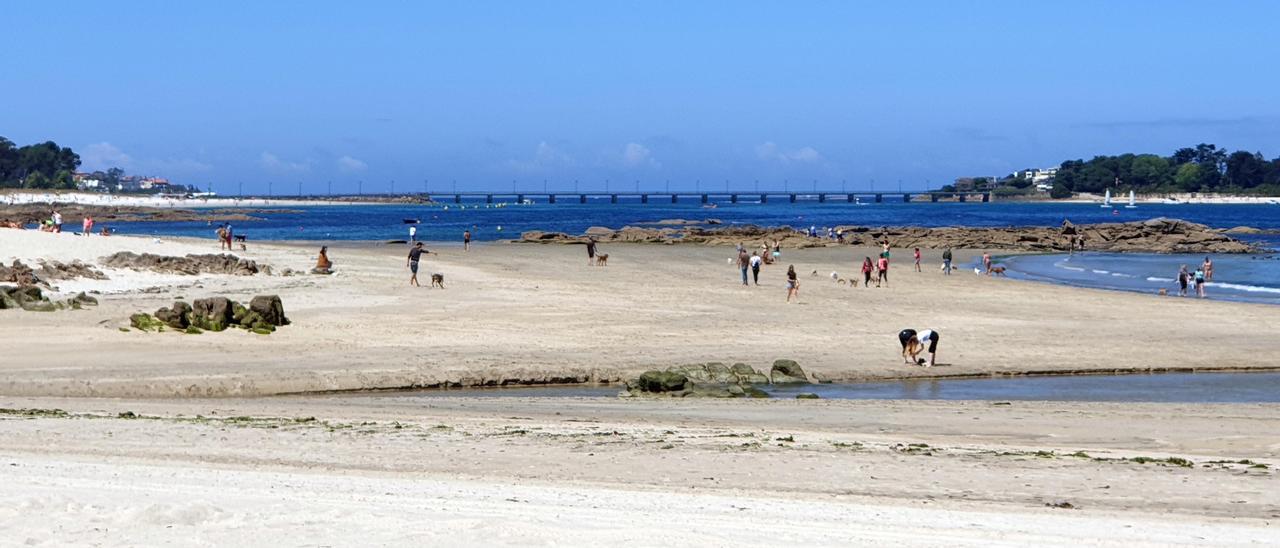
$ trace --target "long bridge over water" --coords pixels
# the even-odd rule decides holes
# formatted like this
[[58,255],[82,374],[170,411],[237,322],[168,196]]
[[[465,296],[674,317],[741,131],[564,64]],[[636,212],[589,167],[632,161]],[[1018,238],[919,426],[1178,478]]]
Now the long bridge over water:
[[703,204],[722,202],[733,203],[789,203],[806,202],[829,203],[882,203],[887,201],[909,203],[916,197],[928,196],[930,202],[954,198],[962,203],[971,200],[985,203],[991,201],[991,193],[986,191],[956,192],[878,192],[874,191],[790,192],[747,191],[739,192],[672,192],[668,191],[646,192],[562,192],[552,191],[530,192],[472,192],[429,192],[424,195],[432,201],[457,203],[472,202],[494,203],[508,201],[522,203],[528,200],[540,199],[552,204],[563,202],[585,204],[591,201],[608,201],[614,205],[623,201],[644,203],[669,201],[672,205],[684,201],[696,201]]

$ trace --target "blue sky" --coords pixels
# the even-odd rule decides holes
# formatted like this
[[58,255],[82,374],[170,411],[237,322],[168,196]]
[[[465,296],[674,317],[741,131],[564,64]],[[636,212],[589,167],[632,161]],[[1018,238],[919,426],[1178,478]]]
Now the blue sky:
[[940,186],[958,176],[996,174],[1101,154],[1132,151],[1163,153],[1203,141],[1280,156],[1280,74],[1275,29],[1280,3],[1270,2],[386,2],[42,2],[6,3],[4,51],[0,63],[0,134],[22,144],[50,139],[79,150],[87,168],[120,167],[232,193],[240,182],[247,192],[280,189],[325,192],[331,180],[335,191],[381,191],[461,188],[559,188],[650,187],[732,186],[736,188],[798,186],[868,188]]

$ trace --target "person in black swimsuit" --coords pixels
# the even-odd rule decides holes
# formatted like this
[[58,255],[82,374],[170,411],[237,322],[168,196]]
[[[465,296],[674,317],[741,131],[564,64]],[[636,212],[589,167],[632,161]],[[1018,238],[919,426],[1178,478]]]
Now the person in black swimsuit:
[[595,264],[596,246],[596,242],[595,238],[590,238],[586,244],[588,256],[588,265],[590,266]]

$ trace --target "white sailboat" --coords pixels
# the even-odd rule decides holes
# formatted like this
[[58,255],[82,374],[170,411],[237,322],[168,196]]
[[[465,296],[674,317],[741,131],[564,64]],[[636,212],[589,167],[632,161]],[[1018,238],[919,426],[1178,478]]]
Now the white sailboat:
[[1109,188],[1105,191],[1104,202],[1100,207],[1105,208],[1112,208],[1111,199],[1111,193]]
[[1133,209],[1137,207],[1135,193],[1132,189],[1129,194],[1128,204],[1124,207],[1128,209]]

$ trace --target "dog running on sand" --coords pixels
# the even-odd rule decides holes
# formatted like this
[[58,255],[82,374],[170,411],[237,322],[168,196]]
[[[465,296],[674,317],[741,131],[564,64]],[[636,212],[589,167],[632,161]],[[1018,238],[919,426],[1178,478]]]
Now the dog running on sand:
[[610,255],[603,253],[600,254],[597,254],[596,259],[596,266],[607,266],[607,262]]
[[439,287],[441,289],[445,289],[444,282],[444,275],[441,273],[431,273],[431,288]]

